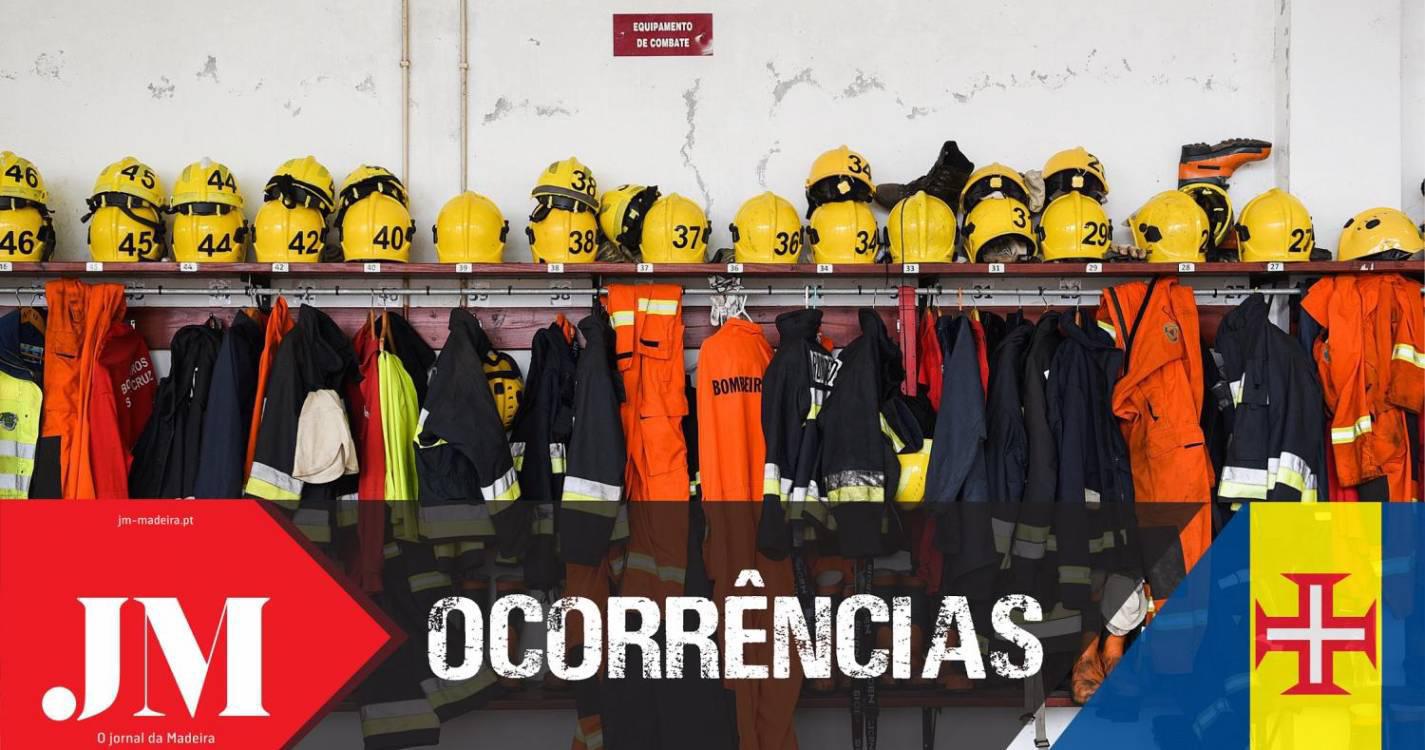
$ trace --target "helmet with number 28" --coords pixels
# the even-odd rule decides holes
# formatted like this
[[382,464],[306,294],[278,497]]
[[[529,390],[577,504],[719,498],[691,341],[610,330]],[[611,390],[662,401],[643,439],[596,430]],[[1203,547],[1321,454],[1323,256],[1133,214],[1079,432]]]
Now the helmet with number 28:
[[245,258],[245,247],[249,231],[243,211],[243,200],[233,176],[225,165],[204,159],[184,168],[175,184],[168,211],[175,215],[173,226],[173,255],[178,262],[242,262]]
[[1212,232],[1207,214],[1191,196],[1177,190],[1168,190],[1153,196],[1131,216],[1129,221],[1137,247],[1147,250],[1147,261],[1154,263],[1202,262],[1206,260],[1206,249],[1211,240]]
[[48,260],[54,249],[55,241],[52,219],[48,207],[48,195],[43,178],[33,164],[26,159],[9,151],[0,152],[0,260],[16,262],[38,262]]
[[166,227],[160,213],[165,201],[162,185],[156,173],[147,165],[130,156],[107,166],[99,174],[87,203],[89,211],[80,219],[89,223],[88,242],[92,259],[99,262],[160,261],[165,253]]

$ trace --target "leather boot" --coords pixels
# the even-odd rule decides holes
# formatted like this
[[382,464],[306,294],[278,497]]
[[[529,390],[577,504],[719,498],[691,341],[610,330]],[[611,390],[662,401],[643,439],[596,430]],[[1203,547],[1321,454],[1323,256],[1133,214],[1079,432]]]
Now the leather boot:
[[958,213],[960,196],[975,165],[962,154],[956,142],[952,140],[943,144],[936,162],[926,174],[907,183],[881,183],[876,186],[875,201],[885,208],[890,209],[903,198],[921,191],[938,198],[945,202]]

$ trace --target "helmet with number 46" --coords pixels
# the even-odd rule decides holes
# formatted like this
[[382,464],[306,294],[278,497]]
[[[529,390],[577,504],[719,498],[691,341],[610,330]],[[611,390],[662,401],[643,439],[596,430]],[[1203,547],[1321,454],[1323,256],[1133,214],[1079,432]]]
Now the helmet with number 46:
[[174,257],[178,262],[242,262],[245,258],[245,250],[249,229],[243,211],[243,200],[233,176],[225,165],[204,159],[184,168],[174,186],[167,210],[174,215],[172,248]]
[[812,248],[813,261],[819,264],[867,264],[875,262],[880,243],[876,219],[868,204],[860,201],[842,201],[821,205],[812,213],[808,235]]
[[14,262],[39,262],[48,260],[54,251],[55,239],[52,220],[48,207],[48,195],[42,176],[30,161],[9,151],[0,152],[0,260]]
[[644,218],[641,245],[643,261],[650,263],[705,263],[709,236],[711,229],[704,210],[691,200],[676,193],[672,193],[658,199]]
[[92,260],[103,262],[157,261],[164,257],[167,232],[161,213],[165,200],[161,182],[152,168],[130,156],[107,166],[100,173],[86,203],[90,211],[80,219],[89,223],[88,242]]

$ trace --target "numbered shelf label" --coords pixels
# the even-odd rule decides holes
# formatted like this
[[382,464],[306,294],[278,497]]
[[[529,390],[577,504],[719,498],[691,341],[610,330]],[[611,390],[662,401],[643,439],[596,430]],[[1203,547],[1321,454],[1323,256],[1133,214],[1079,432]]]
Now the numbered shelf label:
[[1196,264],[1191,262],[1178,263],[1177,269],[1179,273],[1194,273],[1196,270]]
[[193,273],[199,270],[197,262],[181,262],[179,265],[179,271],[185,273]]
[[638,263],[636,267],[636,272],[640,274],[649,274],[654,273],[654,265],[650,263]]
[[988,273],[993,274],[1002,274],[1006,272],[1006,266],[1002,263],[992,263],[988,265]]
[[466,274],[473,273],[473,263],[457,263],[455,269],[458,274]]
[[816,273],[821,274],[830,274],[834,273],[834,264],[823,264],[819,263],[816,267]]
[[5,261],[0,263],[0,273],[7,273],[13,271],[13,266],[11,262]]
[[565,264],[561,263],[549,263],[547,266],[547,272],[551,274],[561,274],[565,273]]
[[730,274],[740,274],[744,272],[744,265],[741,263],[728,263],[726,267],[726,272]]
[[88,261],[85,265],[86,272],[102,272],[104,269],[104,263],[102,262]]
[[1269,272],[1285,272],[1285,262],[1268,262],[1266,269]]
[[1370,272],[1375,270],[1374,262],[1365,262],[1360,265],[1359,271],[1364,272]]
[[275,262],[271,264],[271,272],[276,273],[288,273],[290,270],[290,265],[286,262]]
[[902,273],[905,275],[914,275],[920,273],[920,264],[916,263],[906,263],[902,265]]
[[367,263],[363,263],[363,272],[368,273],[381,273],[382,269],[381,263],[369,262]]
[[1103,272],[1103,263],[1087,263],[1085,267],[1085,273],[1094,274],[1099,274]]

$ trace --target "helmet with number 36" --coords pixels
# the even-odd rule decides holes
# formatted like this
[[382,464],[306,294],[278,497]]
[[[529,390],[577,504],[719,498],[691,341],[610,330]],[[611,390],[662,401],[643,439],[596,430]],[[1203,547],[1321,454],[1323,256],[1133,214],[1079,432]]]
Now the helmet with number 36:
[[734,244],[734,260],[739,263],[760,263],[793,264],[798,262],[803,246],[803,228],[798,213],[789,201],[771,192],[765,192],[743,203],[729,228]]
[[162,259],[165,251],[166,229],[161,214],[165,201],[163,187],[156,173],[147,165],[130,156],[103,168],[86,203],[90,211],[80,219],[89,223],[88,241],[91,259],[102,262],[155,261]]
[[48,194],[42,176],[30,161],[9,151],[0,152],[0,260],[15,262],[39,262],[48,260],[54,250],[55,238],[52,220],[48,207]]

